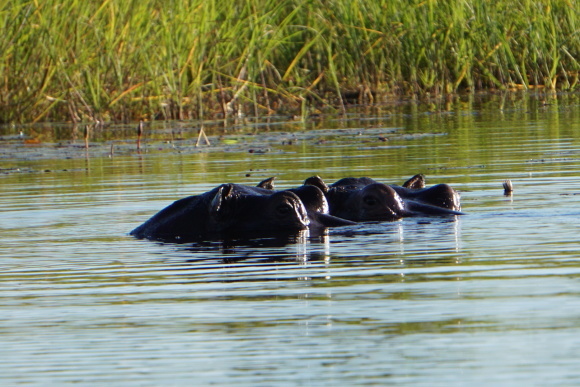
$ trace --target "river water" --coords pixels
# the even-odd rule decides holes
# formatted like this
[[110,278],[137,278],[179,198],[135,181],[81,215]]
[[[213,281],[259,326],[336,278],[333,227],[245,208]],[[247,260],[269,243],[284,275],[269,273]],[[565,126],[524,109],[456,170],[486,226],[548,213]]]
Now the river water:
[[[580,384],[580,226],[580,97],[571,95],[459,97],[453,101],[353,109],[346,118],[327,114],[300,122],[281,117],[230,123],[209,122],[204,125],[211,144],[195,147],[199,125],[191,122],[154,123],[148,127],[138,153],[135,143],[134,124],[97,129],[86,150],[79,131],[65,126],[4,127],[0,141],[0,377],[3,385],[225,385],[247,386],[298,385],[485,385],[568,386]],[[372,223],[333,229],[319,238],[300,237],[286,243],[266,239],[231,245],[216,242],[193,245],[164,244],[131,238],[128,232],[175,199],[204,192],[224,182],[251,184],[275,175],[277,188],[292,188],[316,173],[329,182],[348,176],[368,176],[385,183],[400,184],[415,173],[425,173],[428,185],[447,182],[459,191],[465,216],[450,218],[411,218],[389,223]],[[502,183],[506,178],[513,181],[514,195],[504,197]]]

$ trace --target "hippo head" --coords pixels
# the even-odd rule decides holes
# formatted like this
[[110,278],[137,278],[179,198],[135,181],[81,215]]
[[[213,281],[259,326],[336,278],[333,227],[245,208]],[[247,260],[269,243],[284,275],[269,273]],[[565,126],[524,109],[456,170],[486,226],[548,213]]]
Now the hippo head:
[[346,189],[360,189],[366,186],[377,183],[376,181],[370,178],[366,177],[355,178],[351,177],[346,177],[348,178],[343,178],[334,183],[331,187],[343,187]]
[[461,211],[460,197],[458,192],[453,189],[453,188],[446,184],[439,184],[427,189],[425,189],[419,199],[430,204],[441,207],[456,211]]
[[329,213],[329,207],[328,202],[323,192],[317,186],[311,185],[304,185],[297,188],[286,190],[296,194],[300,199],[306,208],[309,213],[312,212],[327,214]]
[[[309,226],[310,230],[319,230],[328,227],[342,226],[356,224],[349,220],[333,216],[329,214],[329,205],[325,195],[318,186],[310,185],[304,185],[300,187],[288,190],[289,191],[297,195],[305,206],[310,222]],[[316,234],[319,231],[315,231]]]
[[402,200],[398,194],[390,187],[384,184],[378,183],[373,183],[365,187],[357,192],[356,199],[359,203],[359,212],[361,217],[365,220],[393,220],[401,218],[404,211],[404,205]]
[[360,189],[343,189],[338,187],[337,195],[333,202],[337,203],[334,210],[331,208],[332,214],[340,217],[356,221],[374,221],[395,220],[400,218],[404,215],[405,211],[403,202],[400,196],[390,187],[384,184],[378,183],[372,183]]
[[264,213],[264,218],[272,229],[289,230],[305,230],[309,224],[309,220],[305,206],[298,196],[292,192],[286,191],[282,191],[273,194],[267,197],[266,205],[263,209]]
[[210,225],[211,231],[226,234],[248,235],[257,233],[264,234],[291,233],[307,229],[309,221],[306,209],[296,194],[286,191],[277,192],[271,195],[253,195],[239,194],[231,184],[223,184],[218,190],[209,205]]

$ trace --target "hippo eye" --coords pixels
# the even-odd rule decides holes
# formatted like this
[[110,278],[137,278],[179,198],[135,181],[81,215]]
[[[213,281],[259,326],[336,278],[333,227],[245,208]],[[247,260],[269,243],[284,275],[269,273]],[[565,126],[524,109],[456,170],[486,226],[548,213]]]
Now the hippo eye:
[[276,209],[277,213],[284,216],[289,214],[290,213],[292,209],[291,206],[290,206],[286,204],[282,204],[276,207]]
[[363,198],[363,202],[368,205],[371,206],[375,206],[378,202],[376,198],[372,196],[366,196],[364,197]]

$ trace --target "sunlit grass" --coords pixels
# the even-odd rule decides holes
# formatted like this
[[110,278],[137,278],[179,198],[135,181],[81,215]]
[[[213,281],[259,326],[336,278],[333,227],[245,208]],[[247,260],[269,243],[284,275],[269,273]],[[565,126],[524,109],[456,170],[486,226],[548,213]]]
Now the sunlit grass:
[[0,122],[123,120],[162,118],[208,118],[215,115],[258,114],[307,112],[312,106],[328,106],[339,110],[348,99],[375,103],[388,96],[444,94],[467,90],[541,88],[571,90],[578,87],[580,41],[578,20],[580,5],[576,0],[560,1],[539,0],[413,1],[339,0],[319,2],[308,0],[188,0],[162,1],[0,0],[0,75]]

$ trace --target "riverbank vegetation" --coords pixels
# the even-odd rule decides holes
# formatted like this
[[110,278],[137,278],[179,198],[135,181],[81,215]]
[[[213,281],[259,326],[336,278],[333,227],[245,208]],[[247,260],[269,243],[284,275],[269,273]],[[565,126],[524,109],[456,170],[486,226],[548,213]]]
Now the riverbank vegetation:
[[301,0],[139,0],[66,0],[0,0],[0,21],[3,33],[0,39],[0,122],[75,121],[110,121],[164,118],[171,119],[197,119],[240,114],[304,114],[312,108],[342,109],[347,102],[371,103],[409,96],[442,95],[464,91],[520,89],[577,90],[580,67],[580,4],[575,0],[466,1],[462,0],[335,0],[323,1]]

